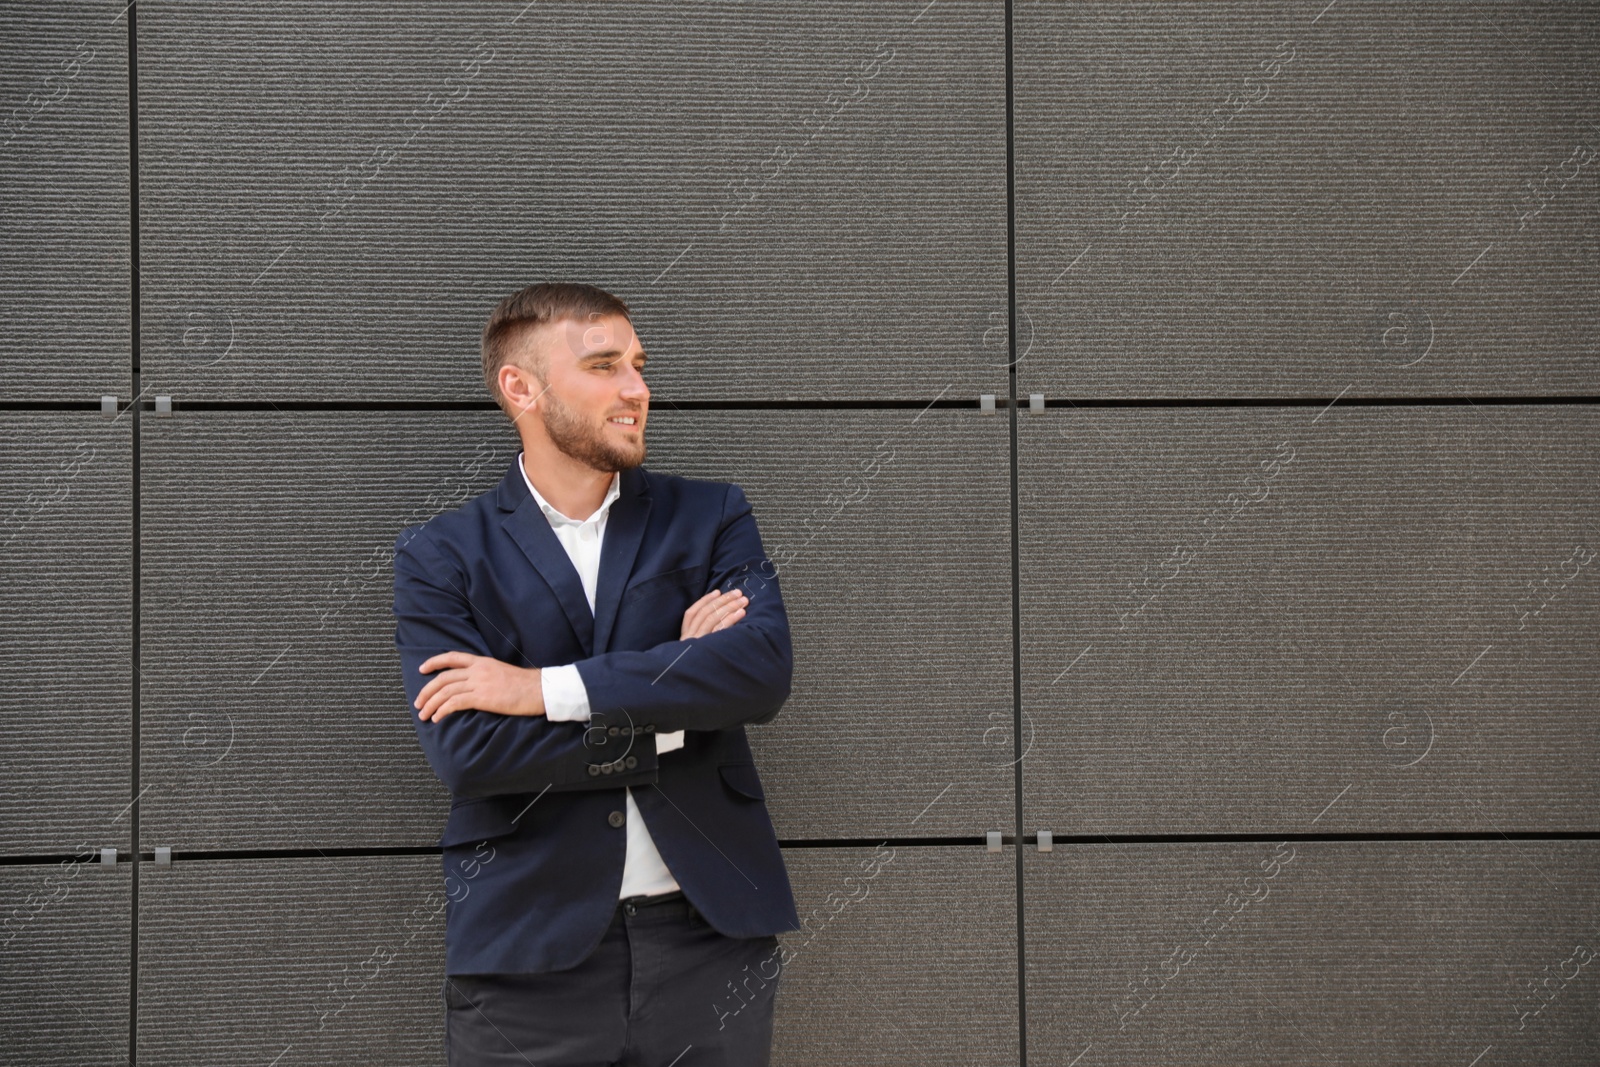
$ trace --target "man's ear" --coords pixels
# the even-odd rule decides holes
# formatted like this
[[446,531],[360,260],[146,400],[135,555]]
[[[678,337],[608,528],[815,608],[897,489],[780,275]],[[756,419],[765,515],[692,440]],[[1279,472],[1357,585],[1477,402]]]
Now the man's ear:
[[[500,369],[499,380],[502,394],[506,397],[509,405],[519,413],[536,410],[538,399],[548,387],[531,372],[508,363]],[[519,382],[526,396],[526,401],[515,397],[508,384]]]

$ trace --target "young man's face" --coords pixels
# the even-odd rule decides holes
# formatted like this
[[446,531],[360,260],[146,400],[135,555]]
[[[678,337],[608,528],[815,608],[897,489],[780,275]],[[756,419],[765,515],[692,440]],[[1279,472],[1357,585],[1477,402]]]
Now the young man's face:
[[[647,357],[628,319],[619,315],[599,316],[583,322],[566,318],[537,330],[530,341],[543,346],[547,376],[535,409],[550,442],[557,450],[599,471],[616,471],[641,465],[647,456],[644,435],[650,391],[642,374]],[[633,424],[615,420],[632,418]]]

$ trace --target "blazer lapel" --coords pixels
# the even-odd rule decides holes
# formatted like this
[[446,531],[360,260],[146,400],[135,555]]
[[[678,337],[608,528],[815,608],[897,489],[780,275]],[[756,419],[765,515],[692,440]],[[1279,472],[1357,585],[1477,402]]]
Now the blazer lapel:
[[618,499],[611,504],[602,545],[597,584],[593,654],[607,652],[622,592],[634,566],[651,511],[651,499],[646,478],[640,467],[622,470]]
[[500,484],[497,500],[500,509],[511,512],[502,519],[502,527],[518,546],[552,591],[568,619],[586,658],[593,655],[594,620],[578,574],[560,541],[525,484],[517,459],[513,458],[509,472]]
[[596,610],[591,612],[578,572],[524,482],[516,458],[497,490],[497,504],[507,514],[500,523],[553,592],[587,657],[606,651],[622,592],[638,554],[651,507],[645,476],[639,468],[623,470],[617,500],[610,506],[602,548],[596,590]]

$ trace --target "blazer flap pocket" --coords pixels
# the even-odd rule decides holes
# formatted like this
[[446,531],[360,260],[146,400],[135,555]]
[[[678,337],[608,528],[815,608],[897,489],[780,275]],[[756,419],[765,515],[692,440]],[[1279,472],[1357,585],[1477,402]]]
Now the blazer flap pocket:
[[719,764],[719,770],[725,782],[737,792],[752,799],[764,800],[764,792],[754,763],[741,762]]
[[516,829],[515,816],[498,797],[472,798],[451,808],[439,846],[444,847],[479,841],[511,833]]
[[662,593],[689,588],[692,592],[702,587],[709,572],[709,565],[694,565],[648,576],[627,588],[622,596],[625,603],[653,597]]

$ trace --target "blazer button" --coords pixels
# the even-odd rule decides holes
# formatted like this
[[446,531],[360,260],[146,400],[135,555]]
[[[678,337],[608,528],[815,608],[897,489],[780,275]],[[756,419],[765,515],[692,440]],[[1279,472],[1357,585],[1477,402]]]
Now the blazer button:
[[608,735],[614,737],[620,735],[620,728],[615,725],[608,728]]
[[648,733],[653,733],[655,730],[655,726],[652,722],[652,724],[646,724],[644,727],[644,731]]
[[622,827],[625,823],[625,814],[621,811],[614,810],[609,813],[608,820],[611,827]]
[[614,763],[608,762],[600,765],[602,775],[603,774],[612,774],[614,770]]
[[600,764],[588,764],[588,772],[590,776],[599,776],[601,772]]
[[630,755],[625,758],[625,765],[627,769],[632,769],[636,767],[637,763],[637,757]]

